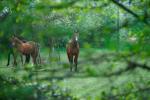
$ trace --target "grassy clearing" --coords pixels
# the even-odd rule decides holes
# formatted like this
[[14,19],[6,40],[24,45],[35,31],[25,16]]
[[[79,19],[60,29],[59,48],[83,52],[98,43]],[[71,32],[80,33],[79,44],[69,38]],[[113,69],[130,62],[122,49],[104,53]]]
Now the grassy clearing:
[[[118,75],[110,76],[105,76],[105,74],[107,74],[118,71],[124,69],[127,65],[127,63],[121,60],[120,60],[115,56],[109,55],[106,60],[105,58],[104,60],[105,56],[101,56],[99,55],[114,53],[114,52],[105,51],[90,49],[89,51],[87,50],[81,50],[79,58],[79,62],[78,69],[79,67],[79,72],[70,72],[69,69],[68,59],[64,50],[60,52],[60,61],[55,61],[51,62],[49,61],[48,50],[42,51],[41,55],[43,60],[44,64],[40,67],[35,68],[30,64],[23,67],[18,65],[17,67],[11,67],[13,66],[8,67],[4,66],[6,61],[4,59],[0,69],[0,74],[6,77],[14,77],[24,84],[29,85],[29,84],[33,84],[37,82],[42,85],[50,85],[54,80],[54,84],[56,84],[61,88],[69,90],[72,95],[83,100],[95,100],[105,95],[110,93],[114,95],[120,94],[123,92],[128,92],[131,90],[137,89],[137,86],[141,88],[145,86],[149,87],[149,77],[150,79],[149,72],[145,70],[137,68],[134,70],[128,71]],[[148,59],[142,59],[144,61]]]

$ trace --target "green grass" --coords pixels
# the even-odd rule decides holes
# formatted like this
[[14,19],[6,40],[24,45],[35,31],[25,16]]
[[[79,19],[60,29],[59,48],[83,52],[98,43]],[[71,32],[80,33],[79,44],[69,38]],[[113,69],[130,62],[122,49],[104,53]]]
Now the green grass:
[[[34,67],[30,64],[26,66],[8,67],[5,66],[6,59],[3,59],[3,63],[1,65],[0,71],[0,75],[4,75],[6,77],[14,77],[26,85],[33,84],[38,80],[39,84],[51,85],[50,81],[51,82],[56,79],[55,85],[56,84],[63,89],[68,89],[73,96],[81,99],[82,100],[98,100],[105,95],[110,93],[111,94],[115,95],[125,93],[123,92],[128,92],[135,89],[147,87],[149,86],[149,78],[150,80],[149,72],[146,70],[140,69],[138,68],[132,71],[128,71],[116,76],[105,76],[105,74],[109,74],[123,69],[127,66],[126,62],[122,61],[123,60],[115,59],[118,57],[109,55],[108,58],[111,61],[107,61],[107,59],[103,59],[106,57],[100,55],[114,53],[114,51],[100,50],[88,49],[90,50],[81,49],[79,59],[79,64],[78,66],[79,72],[70,72],[69,69],[69,65],[65,50],[61,51],[60,54],[60,62],[56,61],[49,61],[48,50],[42,51],[41,56],[44,63],[41,67],[37,67],[37,68]],[[139,58],[135,59],[136,61],[140,60]],[[148,59],[150,58],[146,59],[141,59],[143,60],[142,62]],[[28,68],[23,68],[26,67]]]

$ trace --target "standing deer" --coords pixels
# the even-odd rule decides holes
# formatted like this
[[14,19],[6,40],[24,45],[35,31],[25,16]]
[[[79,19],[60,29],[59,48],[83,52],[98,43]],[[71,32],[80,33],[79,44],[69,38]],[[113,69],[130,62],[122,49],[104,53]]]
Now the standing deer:
[[[17,65],[17,60],[16,62],[17,55],[17,51],[15,47],[14,48],[11,42],[11,40],[9,40],[9,48],[8,53],[7,66],[11,65],[10,64],[10,59],[12,54],[13,58],[13,61],[14,59],[13,65]],[[25,58],[25,63],[29,63],[30,59],[30,55],[25,55],[26,59]],[[26,42],[28,41],[22,38],[18,37],[21,41],[25,43]],[[22,60],[23,56],[22,58],[23,55],[22,54],[20,55],[22,64],[23,64],[23,58]]]
[[40,57],[39,50],[39,46],[36,42],[30,41],[24,43],[24,42],[17,38],[18,37],[13,36],[11,39],[12,44],[15,49],[16,47],[16,50],[20,53],[24,55],[28,55],[32,57],[33,62],[36,66],[37,63],[37,61],[38,59],[36,58]]
[[78,36],[79,34],[78,33],[74,33],[71,39],[71,41],[70,39],[66,46],[66,49],[68,58],[70,65],[70,69],[72,72],[72,68],[75,67],[75,71],[77,71],[78,58],[79,54],[79,49]]

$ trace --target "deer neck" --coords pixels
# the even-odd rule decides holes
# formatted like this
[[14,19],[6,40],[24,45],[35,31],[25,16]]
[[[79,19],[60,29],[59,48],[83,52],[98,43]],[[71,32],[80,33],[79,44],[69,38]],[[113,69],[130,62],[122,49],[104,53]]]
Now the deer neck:
[[72,47],[75,48],[76,48],[78,43],[77,42],[76,40],[72,40]]
[[23,42],[21,40],[17,39],[16,40],[16,47],[19,49]]

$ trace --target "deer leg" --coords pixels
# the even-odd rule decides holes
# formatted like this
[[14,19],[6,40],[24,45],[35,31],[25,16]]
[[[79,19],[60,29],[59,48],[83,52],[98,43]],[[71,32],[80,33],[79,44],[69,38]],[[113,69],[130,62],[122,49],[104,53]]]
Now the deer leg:
[[72,71],[73,63],[73,57],[70,57],[70,71]]
[[70,71],[72,71],[73,60],[73,56],[71,54],[67,53],[68,58],[70,65]]
[[34,66],[36,63],[35,56],[32,56]]
[[37,64],[41,64],[41,57],[38,49],[36,49],[35,52],[35,56],[36,62]]
[[32,56],[32,60],[33,64],[35,64],[35,60],[34,56]]
[[22,54],[20,54],[22,64],[23,66],[23,58]]
[[38,59],[38,48],[36,47],[34,51],[34,55],[33,53],[34,57],[34,64],[37,65],[38,63],[37,59],[38,61],[37,57]]
[[70,67],[70,71],[72,71],[73,63],[73,56],[71,56],[69,57]]
[[38,57],[38,63],[41,64],[41,57],[39,52]]
[[17,64],[16,58],[17,60],[17,55],[13,53],[14,63],[14,65],[18,65]]
[[9,51],[8,55],[8,59],[7,66],[9,66],[10,62],[11,51],[10,53]]
[[26,58],[25,63],[29,63],[30,59],[30,54],[28,54],[24,56],[26,56]]
[[74,61],[75,65],[75,71],[77,71],[77,66],[78,60],[77,62],[78,58],[78,55],[75,55]]
[[38,57],[34,54],[31,54],[34,65],[37,65],[36,58]]

